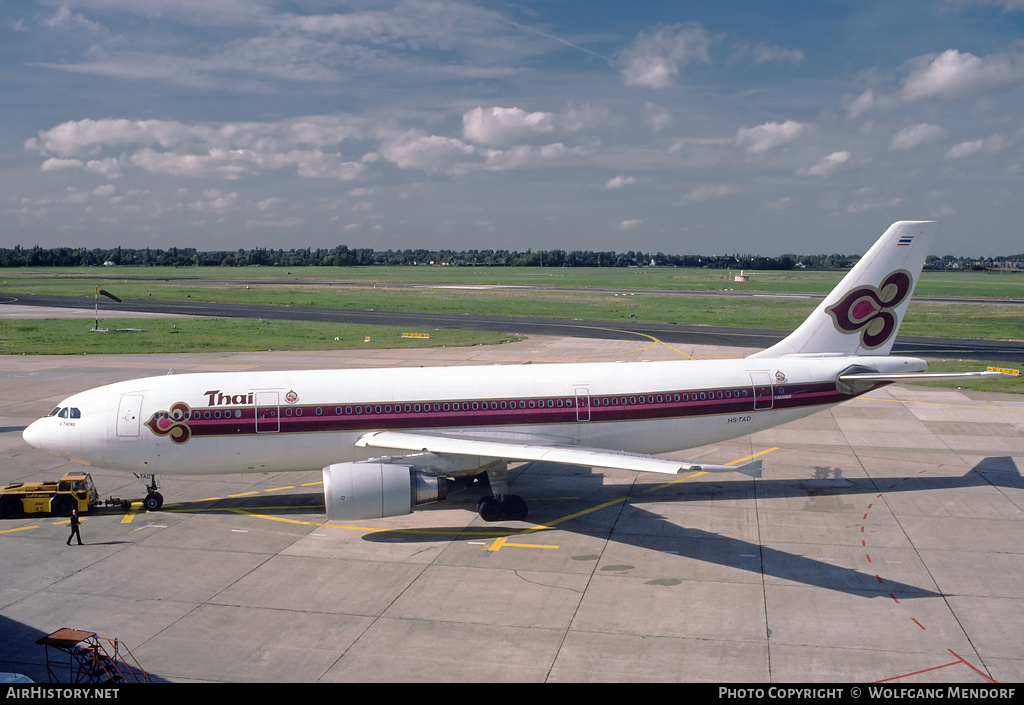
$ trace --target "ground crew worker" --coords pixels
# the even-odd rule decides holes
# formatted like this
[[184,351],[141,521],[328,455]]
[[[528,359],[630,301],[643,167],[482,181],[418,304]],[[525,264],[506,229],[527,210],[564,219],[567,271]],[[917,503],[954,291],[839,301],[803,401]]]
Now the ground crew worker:
[[70,546],[72,538],[77,538],[78,545],[83,545],[83,543],[80,534],[79,526],[80,522],[78,515],[77,509],[72,511],[70,521],[71,532],[66,543]]

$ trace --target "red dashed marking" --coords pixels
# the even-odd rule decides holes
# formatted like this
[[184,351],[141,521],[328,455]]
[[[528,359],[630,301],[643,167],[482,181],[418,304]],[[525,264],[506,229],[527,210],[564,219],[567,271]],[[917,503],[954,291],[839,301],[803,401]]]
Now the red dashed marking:
[[[946,650],[958,660],[953,662],[877,681],[879,683],[893,681],[957,665],[965,665],[986,680],[993,683],[998,682],[962,658],[951,649]],[[926,627],[916,618],[911,617],[911,621],[923,631],[927,631]],[[897,606],[901,603],[894,593],[889,593],[889,596]],[[875,574],[876,578],[881,585],[885,582],[880,574]],[[873,562],[870,553],[865,552],[865,556],[869,564]],[[866,533],[866,525],[861,525],[860,530],[862,534]],[[862,546],[867,547],[866,539],[862,538],[861,542]],[[867,521],[868,511],[863,514],[863,521]],[[874,503],[868,503],[867,510],[872,509]],[[881,500],[883,493],[879,493],[875,498]],[[911,478],[905,477],[899,482],[905,482]],[[894,483],[889,488],[895,488],[900,483]],[[928,470],[922,470],[917,474],[924,474]]]

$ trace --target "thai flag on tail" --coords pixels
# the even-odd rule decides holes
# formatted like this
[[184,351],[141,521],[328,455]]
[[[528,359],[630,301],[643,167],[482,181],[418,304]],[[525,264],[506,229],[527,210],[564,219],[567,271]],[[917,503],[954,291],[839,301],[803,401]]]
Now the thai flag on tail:
[[901,237],[900,237],[898,241],[897,246],[909,246],[913,239],[913,235],[906,235]]

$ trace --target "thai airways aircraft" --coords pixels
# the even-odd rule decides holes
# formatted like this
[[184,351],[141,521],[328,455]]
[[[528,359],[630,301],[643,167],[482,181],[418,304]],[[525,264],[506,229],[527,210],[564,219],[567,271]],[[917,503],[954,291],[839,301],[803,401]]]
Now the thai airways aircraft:
[[[507,463],[519,461],[541,461],[661,473],[737,471],[760,477],[761,461],[733,467],[656,456],[754,433],[823,410],[894,381],[998,374],[927,375],[925,360],[888,356],[937,227],[933,222],[895,222],[797,330],[776,345],[741,360],[651,362],[186,374],[146,378],[107,385],[71,396],[23,431],[25,441],[78,463],[147,475],[298,471],[322,468],[327,519],[349,521],[407,514],[419,505],[444,499],[453,480],[486,473],[494,496],[481,498],[477,510],[485,521],[526,518],[527,504],[508,492]],[[163,502],[154,480],[144,504],[158,510]]]

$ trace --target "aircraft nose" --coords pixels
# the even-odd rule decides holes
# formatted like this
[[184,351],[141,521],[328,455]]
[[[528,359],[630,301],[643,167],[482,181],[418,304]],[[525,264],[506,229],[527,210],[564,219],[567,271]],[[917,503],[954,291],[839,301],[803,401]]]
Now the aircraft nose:
[[44,435],[42,427],[42,418],[32,423],[23,430],[23,439],[30,445],[36,448],[44,448]]

